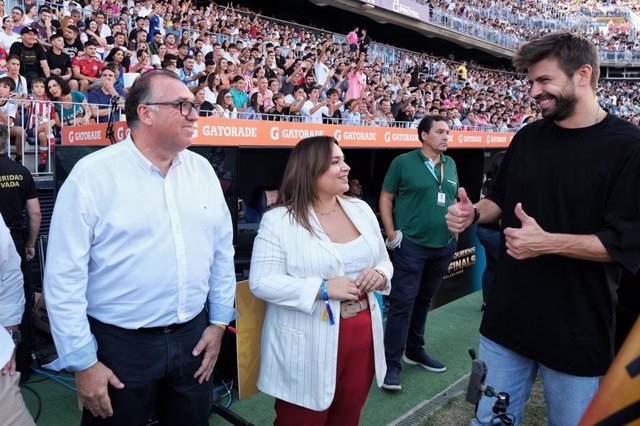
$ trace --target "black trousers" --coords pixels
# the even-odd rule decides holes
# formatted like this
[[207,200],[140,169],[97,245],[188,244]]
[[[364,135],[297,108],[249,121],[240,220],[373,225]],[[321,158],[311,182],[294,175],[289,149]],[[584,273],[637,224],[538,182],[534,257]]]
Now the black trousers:
[[103,323],[93,318],[89,318],[90,326],[98,345],[98,360],[110,368],[125,386],[121,391],[109,386],[109,395],[115,415],[106,419],[95,417],[87,409],[83,411],[82,426],[97,425],[144,426],[150,418],[155,418],[161,425],[208,426],[212,397],[212,380],[199,384],[193,375],[200,366],[204,354],[194,358],[192,352],[208,323],[207,315],[204,311],[180,329],[167,332],[143,330],[129,330]]

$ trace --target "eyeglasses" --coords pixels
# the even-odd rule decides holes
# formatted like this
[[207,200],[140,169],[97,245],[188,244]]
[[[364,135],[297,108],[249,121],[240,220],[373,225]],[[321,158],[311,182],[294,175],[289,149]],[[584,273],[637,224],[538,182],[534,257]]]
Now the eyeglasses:
[[187,118],[194,110],[198,115],[201,108],[201,104],[197,104],[193,102],[185,101],[169,101],[165,102],[160,102],[148,103],[145,105],[170,106],[175,108],[178,107],[181,115]]

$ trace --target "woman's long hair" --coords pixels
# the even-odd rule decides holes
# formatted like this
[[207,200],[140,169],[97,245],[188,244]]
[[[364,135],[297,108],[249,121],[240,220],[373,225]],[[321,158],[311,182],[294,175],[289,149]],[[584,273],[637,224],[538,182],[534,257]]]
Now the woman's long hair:
[[333,150],[333,144],[337,144],[337,140],[329,136],[317,136],[303,139],[297,144],[291,153],[285,170],[281,186],[278,195],[277,204],[286,207],[296,221],[311,233],[315,233],[309,219],[309,209],[318,198],[317,185],[317,178],[330,167]]
[[217,100],[217,105],[221,106],[224,110],[233,111],[234,107],[234,106],[233,102],[230,106],[226,106],[224,101],[225,95],[229,94],[231,90],[227,89],[223,89],[218,93]]

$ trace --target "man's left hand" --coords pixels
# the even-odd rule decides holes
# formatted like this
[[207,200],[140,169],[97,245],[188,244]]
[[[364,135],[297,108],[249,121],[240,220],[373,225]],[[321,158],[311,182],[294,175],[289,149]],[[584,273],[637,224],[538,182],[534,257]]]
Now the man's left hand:
[[10,359],[9,360],[0,370],[0,375],[5,376],[7,375],[12,376],[16,373],[16,348],[14,348],[13,352]]
[[33,259],[35,256],[35,247],[25,247],[25,249],[26,259],[29,260]]
[[204,351],[204,356],[201,364],[199,368],[194,374],[194,378],[196,378],[200,384],[210,379],[220,351],[221,341],[225,330],[215,325],[209,325],[203,332],[201,337],[194,349],[192,353],[193,356],[198,356]]
[[547,244],[546,243],[549,234],[542,229],[537,223],[535,219],[527,215],[523,209],[521,203],[517,203],[514,211],[516,216],[522,223],[522,228],[507,228],[504,230],[507,252],[511,257],[520,260],[532,258],[545,254]]

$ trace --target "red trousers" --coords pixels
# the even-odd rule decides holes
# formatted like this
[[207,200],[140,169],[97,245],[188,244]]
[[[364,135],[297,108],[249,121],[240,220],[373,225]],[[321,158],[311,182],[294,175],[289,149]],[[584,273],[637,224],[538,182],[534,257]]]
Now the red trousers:
[[367,398],[375,371],[371,318],[371,314],[368,308],[348,319],[340,318],[340,324],[337,363],[337,371],[335,395],[331,406],[323,411],[316,411],[296,405],[277,399],[275,403],[276,419],[273,425],[280,426],[317,426],[324,425],[347,426],[358,426],[360,415]]

